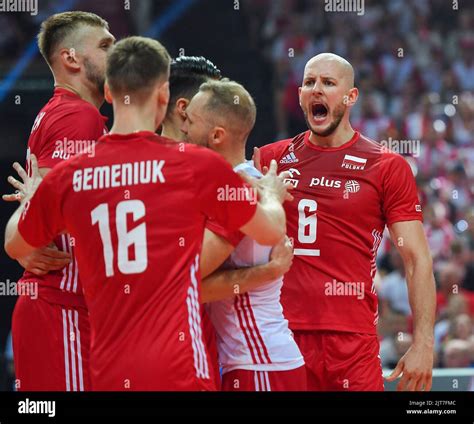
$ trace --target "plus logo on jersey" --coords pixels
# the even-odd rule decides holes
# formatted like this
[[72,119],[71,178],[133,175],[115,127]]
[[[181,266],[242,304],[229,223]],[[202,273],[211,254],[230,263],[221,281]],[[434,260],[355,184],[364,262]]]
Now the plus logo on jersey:
[[364,169],[367,162],[367,159],[361,158],[354,156],[346,154],[344,157],[343,162],[341,166],[343,168],[353,170],[362,170]]
[[319,178],[313,177],[311,181],[309,186],[311,187],[318,186],[330,188],[337,188],[335,189],[341,188],[342,181],[338,180],[334,180],[323,177]]

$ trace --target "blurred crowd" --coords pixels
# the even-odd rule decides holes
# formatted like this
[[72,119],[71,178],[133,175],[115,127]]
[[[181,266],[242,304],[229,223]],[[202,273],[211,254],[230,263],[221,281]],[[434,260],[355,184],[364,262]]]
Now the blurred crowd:
[[[424,213],[424,224],[433,258],[437,292],[437,311],[435,333],[435,367],[474,367],[474,3],[465,2],[456,10],[451,2],[443,0],[393,0],[386,2],[365,0],[363,15],[352,12],[326,12],[324,0],[250,0],[245,3],[254,50],[261,52],[273,71],[274,112],[277,129],[276,140],[292,136],[306,129],[297,94],[306,61],[319,52],[333,52],[347,58],[353,65],[360,94],[357,105],[352,109],[351,120],[354,127],[370,138],[386,144],[406,157],[416,177]],[[379,327],[383,367],[393,367],[412,342],[412,319],[402,261],[387,235],[379,253],[378,283],[381,315]]]

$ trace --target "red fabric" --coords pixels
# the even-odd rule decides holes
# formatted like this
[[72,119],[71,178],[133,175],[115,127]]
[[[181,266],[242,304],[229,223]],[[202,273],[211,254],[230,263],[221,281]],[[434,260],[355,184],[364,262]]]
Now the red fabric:
[[199,259],[206,218],[211,217],[230,231],[234,231],[247,223],[255,213],[256,205],[249,200],[221,200],[217,195],[219,188],[228,187],[236,191],[243,188],[244,182],[218,154],[201,147],[170,142],[150,132],[139,132],[128,135],[108,135],[99,140],[93,157],[79,155],[57,166],[46,175],[20,221],[19,230],[25,240],[33,246],[42,246],[64,229],[75,239],[78,265],[81,271],[84,293],[91,323],[91,380],[93,390],[215,390],[209,367],[207,353],[203,340],[200,310],[200,284]]
[[218,353],[216,337],[216,333],[211,321],[204,307],[202,309],[202,321],[204,342],[205,342],[209,357],[209,362],[212,373],[212,379],[214,379],[217,390],[221,390],[221,382],[219,365],[218,358]]
[[227,240],[235,248],[242,240],[246,235],[240,231],[229,231],[227,230],[212,219],[209,219],[206,223],[206,228],[216,234]]
[[294,337],[304,357],[307,374],[307,383],[308,391],[384,391],[381,362],[379,356],[379,343],[377,335],[339,332],[319,331],[294,331]]
[[222,391],[306,391],[306,375],[305,366],[287,371],[258,371],[237,369],[224,374],[222,378]]
[[35,299],[28,296],[19,296],[13,315],[12,326],[12,335],[17,389],[21,391],[73,391],[90,390],[89,355],[90,333],[87,309],[67,307],[55,304],[51,304],[40,298]]
[[[42,108],[34,122],[28,144],[28,154],[35,154],[40,168],[52,168],[74,155],[74,146],[86,145],[91,146],[107,131],[105,124],[106,119],[95,107],[72,92],[62,88],[56,88],[53,96],[46,105]],[[38,276],[25,270],[21,281],[35,280],[43,289],[43,294],[49,289],[53,289],[51,295],[59,298],[59,303],[74,306],[77,302],[82,300],[82,288],[75,261],[73,260],[70,265],[61,270],[51,272],[43,276]],[[58,249],[69,252],[74,258],[74,243],[65,236],[60,236],[53,239]],[[76,301],[72,298],[75,296],[81,299]],[[63,147],[69,150],[64,152]]]
[[291,270],[285,274],[281,301],[292,330],[326,330],[376,334],[376,325],[378,317],[378,303],[373,283],[376,268],[375,259],[385,226],[400,221],[423,220],[415,182],[409,165],[400,155],[387,151],[379,144],[357,133],[346,143],[336,148],[323,148],[315,145],[309,140],[310,132],[308,131],[293,138],[270,144],[261,148],[262,166],[268,166],[273,158],[278,162],[278,172],[289,171],[293,176],[289,179],[295,187],[292,193],[294,200],[284,204],[287,221],[287,233],[294,241],[295,255]]

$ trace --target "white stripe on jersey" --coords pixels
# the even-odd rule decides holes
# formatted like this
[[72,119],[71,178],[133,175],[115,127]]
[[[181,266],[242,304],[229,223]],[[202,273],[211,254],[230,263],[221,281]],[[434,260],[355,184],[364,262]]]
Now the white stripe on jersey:
[[197,280],[195,275],[198,269],[199,259],[199,255],[197,255],[195,262],[191,267],[190,272],[191,285],[188,289],[188,294],[186,299],[188,310],[188,320],[194,359],[194,364],[196,372],[196,376],[200,378],[210,378],[206,352],[202,338],[202,333],[200,311],[197,288],[198,290]]
[[[64,290],[67,277],[67,267],[65,267],[62,269],[63,275],[60,286],[61,290]],[[65,236],[63,233],[61,236],[61,245],[62,243],[61,250],[63,251],[67,251],[66,248]]]
[[192,304],[194,307],[194,311],[197,330],[197,343],[201,356],[201,360],[203,364],[203,378],[209,378],[209,370],[207,360],[206,351],[203,340],[202,333],[202,326],[201,321],[200,306],[198,296],[198,285],[197,281],[196,276],[199,266],[199,256],[197,254],[195,264],[191,268],[191,280],[193,285],[192,298]]
[[254,371],[254,379],[255,391],[260,391],[260,387],[258,375],[258,371]]
[[271,391],[271,388],[269,380],[268,371],[263,371],[266,384],[267,391]]
[[63,337],[64,347],[65,369],[65,375],[66,387],[66,391],[70,391],[70,387],[69,366],[69,355],[68,332],[68,327],[66,315],[66,310],[62,308],[63,324]]
[[[73,260],[69,263],[68,268],[68,277],[67,281],[66,290],[69,291],[71,290],[71,284],[73,276],[73,266],[74,260]],[[70,239],[68,233],[66,236],[66,249],[69,254],[71,254],[71,252]]]
[[188,295],[186,299],[187,306],[188,310],[188,320],[192,346],[193,351],[194,365],[196,372],[197,377],[201,377],[201,369],[200,365],[198,349],[196,341],[196,337],[194,324],[193,309],[191,303],[191,298],[190,291],[193,289],[189,288],[188,291]]
[[82,361],[81,342],[80,338],[79,321],[79,314],[77,310],[74,310],[74,320],[76,333],[77,349],[78,363],[79,385],[79,389],[80,391],[84,391],[83,377],[83,366]]
[[72,248],[74,263],[74,279],[73,290],[71,290],[75,293],[77,293],[78,275],[78,265],[75,254],[74,250]]
[[73,323],[72,318],[72,311],[68,309],[69,331],[69,339],[71,351],[71,357],[72,373],[72,383],[73,391],[77,391],[77,386],[76,365],[76,354],[75,343],[76,335],[75,335]]

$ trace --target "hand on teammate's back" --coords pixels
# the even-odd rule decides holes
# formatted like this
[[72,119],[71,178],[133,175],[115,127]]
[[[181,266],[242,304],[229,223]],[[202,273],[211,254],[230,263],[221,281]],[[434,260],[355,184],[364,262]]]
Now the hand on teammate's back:
[[58,250],[55,244],[51,243],[50,245],[37,249],[30,254],[17,260],[24,269],[34,274],[41,276],[46,274],[51,271],[61,270],[71,262],[71,255],[66,252]]

